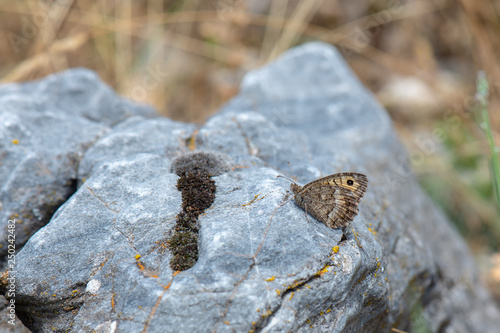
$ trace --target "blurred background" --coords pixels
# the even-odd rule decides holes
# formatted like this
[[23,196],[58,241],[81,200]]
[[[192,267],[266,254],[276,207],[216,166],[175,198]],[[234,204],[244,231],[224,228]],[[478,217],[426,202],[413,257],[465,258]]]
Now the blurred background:
[[[244,74],[273,60],[287,49],[307,41],[318,40],[336,45],[359,78],[387,109],[401,138],[408,149],[411,164],[423,187],[452,220],[471,247],[479,263],[483,279],[500,303],[500,199],[495,195],[500,181],[499,149],[494,144],[500,142],[500,120],[498,90],[500,86],[499,56],[500,46],[500,1],[444,0],[401,1],[397,0],[209,0],[170,0],[116,1],[60,0],[14,1],[0,0],[0,83],[30,81],[72,67],[83,66],[94,70],[120,94],[139,102],[151,104],[162,114],[176,120],[201,123],[238,92],[239,82]],[[477,83],[477,73],[482,69],[486,75]],[[489,83],[489,96],[485,92]]]

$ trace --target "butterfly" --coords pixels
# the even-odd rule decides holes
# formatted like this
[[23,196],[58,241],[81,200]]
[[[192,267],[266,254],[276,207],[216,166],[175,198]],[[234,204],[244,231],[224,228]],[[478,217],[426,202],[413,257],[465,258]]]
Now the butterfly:
[[358,205],[367,190],[368,180],[366,175],[359,173],[345,172],[330,175],[311,182],[303,186],[299,186],[296,182],[289,178],[283,176],[279,176],[287,179],[291,181],[290,189],[294,194],[294,198],[297,205],[330,228],[343,228],[350,224],[358,212]]

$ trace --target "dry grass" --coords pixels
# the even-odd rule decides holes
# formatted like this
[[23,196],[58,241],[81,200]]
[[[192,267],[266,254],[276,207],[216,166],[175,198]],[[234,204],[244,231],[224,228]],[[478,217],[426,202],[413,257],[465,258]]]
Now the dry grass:
[[[495,204],[487,160],[490,151],[482,131],[474,120],[475,71],[481,69],[486,72],[490,85],[489,112],[493,141],[499,142],[500,117],[499,108],[500,4],[495,2],[464,0],[458,2],[449,0],[408,2],[364,1],[279,0],[265,1],[226,0],[204,1],[195,0],[175,1],[56,1],[21,1],[0,3],[1,34],[5,37],[0,40],[0,68],[1,82],[30,81],[70,67],[81,66],[93,69],[120,93],[138,101],[149,103],[166,116],[183,121],[202,122],[237,92],[239,81],[245,72],[269,62],[290,47],[308,40],[320,40],[337,45],[360,78],[388,109],[410,153],[411,162],[423,185],[452,218],[477,253],[492,258],[489,265],[491,272],[498,272],[500,230],[499,211]],[[487,275],[492,286],[497,289],[500,285],[498,273]]]

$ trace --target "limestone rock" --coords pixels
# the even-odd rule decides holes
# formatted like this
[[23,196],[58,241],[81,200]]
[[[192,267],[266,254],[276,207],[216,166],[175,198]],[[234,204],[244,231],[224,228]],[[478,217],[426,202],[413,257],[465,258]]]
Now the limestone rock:
[[[133,115],[149,117],[155,114],[151,108],[133,103],[119,97],[91,71],[83,69],[74,69],[49,76],[41,81],[18,84],[0,86],[0,175],[0,267],[5,268],[8,251],[14,249],[13,238],[8,239],[9,221],[15,226],[15,250],[19,251],[31,235],[48,223],[54,213],[77,189],[77,169],[85,151],[99,138],[109,131],[113,125]],[[2,300],[0,308],[6,307]]]
[[112,125],[132,115],[153,116],[155,111],[144,106],[136,105],[119,97],[92,72],[84,69],[74,69],[50,76],[41,81],[19,84],[11,84],[0,87],[0,159],[0,231],[0,262],[4,262],[8,247],[7,236],[7,222],[16,219],[16,247],[21,247],[33,233],[46,224],[59,206],[63,203],[76,191],[77,169],[84,152],[100,137],[109,131]]
[[[78,191],[59,208],[48,224],[31,237],[17,258],[17,312],[24,323],[35,331],[59,330],[109,332],[350,332],[390,332],[392,327],[408,331],[412,309],[417,309],[433,332],[493,332],[500,323],[500,312],[478,280],[477,270],[467,246],[449,222],[420,189],[406,161],[407,153],[397,139],[387,114],[355,78],[334,47],[319,43],[309,43],[291,50],[274,63],[249,73],[243,81],[240,94],[200,128],[166,119],[131,118],[110,129],[86,150],[78,171]],[[168,264],[172,256],[167,244],[184,201],[176,186],[179,176],[171,171],[174,159],[190,153],[190,149],[220,153],[220,165],[231,165],[221,174],[211,176],[216,185],[215,201],[197,220],[199,257],[193,268],[175,273]],[[331,229],[309,216],[291,201],[281,207],[290,183],[276,175],[291,175],[287,162],[291,163],[299,183],[304,184],[319,177],[342,171],[362,172],[369,177],[368,189],[359,206],[359,211],[345,240],[341,230]]]

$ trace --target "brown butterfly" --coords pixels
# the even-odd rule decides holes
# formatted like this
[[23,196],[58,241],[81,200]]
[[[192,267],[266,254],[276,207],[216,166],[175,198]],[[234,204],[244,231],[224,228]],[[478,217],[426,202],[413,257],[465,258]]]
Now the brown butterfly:
[[302,187],[291,179],[283,176],[279,176],[290,180],[293,182],[289,187],[294,194],[294,198],[298,206],[302,207],[305,211],[330,228],[335,228],[346,227],[352,221],[358,212],[358,204],[366,191],[368,182],[367,178],[364,174],[348,172],[329,175],[311,182]]

